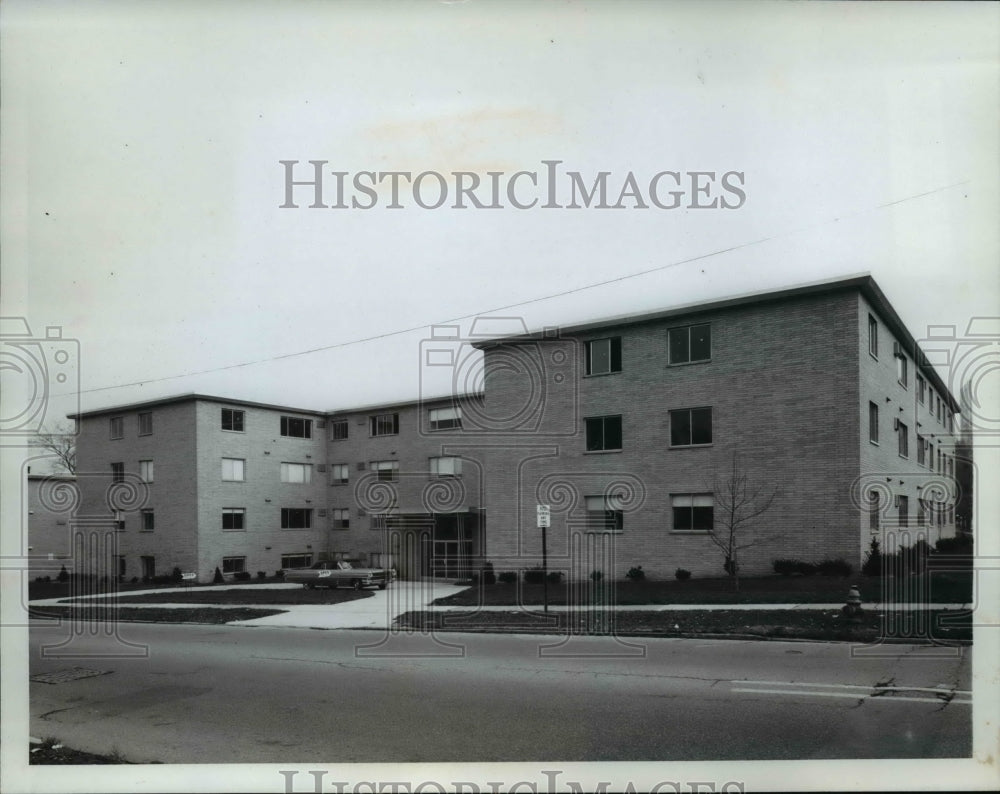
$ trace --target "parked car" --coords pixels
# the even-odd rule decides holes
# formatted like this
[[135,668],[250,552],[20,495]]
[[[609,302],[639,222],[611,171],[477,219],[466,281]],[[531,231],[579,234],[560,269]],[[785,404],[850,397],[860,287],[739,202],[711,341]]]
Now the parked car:
[[357,590],[366,587],[375,586],[384,590],[391,579],[390,573],[384,569],[355,568],[349,561],[340,561],[320,561],[307,568],[289,569],[285,571],[284,581],[294,583],[302,583],[306,588],[323,587],[335,588],[345,584]]

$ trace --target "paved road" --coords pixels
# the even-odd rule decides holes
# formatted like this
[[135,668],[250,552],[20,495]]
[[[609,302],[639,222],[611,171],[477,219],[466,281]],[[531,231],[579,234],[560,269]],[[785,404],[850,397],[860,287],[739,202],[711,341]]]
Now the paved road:
[[[653,639],[629,646],[610,638],[584,637],[562,646],[550,645],[558,639],[521,635],[413,635],[366,631],[312,631],[288,628],[122,624],[120,639],[74,636],[66,646],[55,647],[66,629],[34,627],[31,632],[31,675],[83,667],[107,674],[54,684],[30,683],[31,734],[57,737],[80,749],[101,752],[117,749],[131,760],[173,763],[311,761],[326,763],[355,761],[676,760],[962,757],[971,753],[970,647],[959,655],[930,659],[910,646],[888,646],[871,658],[852,658],[846,644]],[[146,645],[149,657],[135,657]]]

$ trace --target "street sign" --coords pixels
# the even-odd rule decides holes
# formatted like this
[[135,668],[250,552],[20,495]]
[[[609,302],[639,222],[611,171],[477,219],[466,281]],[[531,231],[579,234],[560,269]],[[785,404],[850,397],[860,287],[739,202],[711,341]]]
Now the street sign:
[[550,526],[551,514],[550,505],[546,504],[537,504],[537,526],[540,528],[546,528]]

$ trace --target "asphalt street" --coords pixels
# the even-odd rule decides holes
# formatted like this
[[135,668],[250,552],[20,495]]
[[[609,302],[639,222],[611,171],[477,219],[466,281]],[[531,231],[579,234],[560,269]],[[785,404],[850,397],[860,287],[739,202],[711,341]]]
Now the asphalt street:
[[967,757],[971,751],[971,648],[951,649],[894,645],[863,649],[861,656],[845,644],[580,637],[561,644],[558,637],[518,635],[435,635],[349,630],[315,631],[294,628],[145,624],[119,624],[117,635],[70,634],[68,628],[36,625],[30,630],[30,675],[51,677],[30,683],[30,731],[36,737],[56,737],[77,749],[105,753],[116,750],[131,761],[175,763],[296,762],[596,761]]

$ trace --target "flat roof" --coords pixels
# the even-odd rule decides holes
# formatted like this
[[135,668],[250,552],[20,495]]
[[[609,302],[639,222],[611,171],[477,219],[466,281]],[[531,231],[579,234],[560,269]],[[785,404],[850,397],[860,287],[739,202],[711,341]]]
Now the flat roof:
[[791,300],[806,296],[856,290],[871,303],[901,344],[912,357],[918,368],[944,397],[954,412],[960,412],[959,404],[934,368],[929,363],[925,355],[872,276],[865,273],[834,279],[808,283],[784,289],[754,292],[721,299],[680,305],[672,308],[634,315],[618,315],[588,322],[508,336],[472,341],[473,346],[482,349],[510,342],[527,341],[543,341],[546,337],[551,338],[554,330],[560,335],[575,335],[617,326],[635,325],[666,320],[748,305]]
[[269,409],[316,416],[325,416],[327,412],[273,404],[195,393],[183,394],[146,401],[117,405],[74,414],[67,414],[68,418],[75,419],[155,407],[170,404],[194,401],[203,401],[216,403]]

